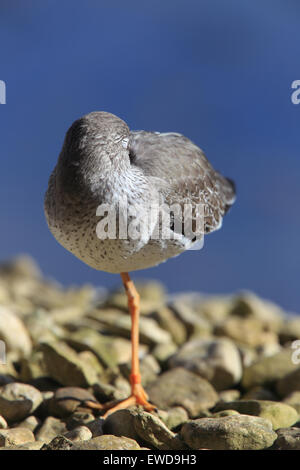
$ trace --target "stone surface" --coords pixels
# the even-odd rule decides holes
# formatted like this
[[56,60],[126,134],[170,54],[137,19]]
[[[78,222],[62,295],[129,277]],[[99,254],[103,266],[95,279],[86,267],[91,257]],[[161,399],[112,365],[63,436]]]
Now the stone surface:
[[174,430],[189,420],[188,414],[186,410],[182,407],[180,406],[176,406],[178,407],[169,408],[164,416],[159,416],[169,429]]
[[141,448],[136,441],[125,437],[119,437],[112,435],[101,435],[103,436],[96,437],[88,441],[79,444],[73,445],[72,450],[138,450]]
[[23,444],[29,442],[33,442],[35,441],[34,434],[29,429],[25,428],[17,427],[18,428],[5,429],[1,429],[0,432],[0,447],[6,447],[12,445],[18,445]]
[[[229,295],[215,295],[202,297],[198,297],[194,295],[191,298],[194,310],[199,314],[207,319],[211,324],[215,326],[220,323],[222,323],[229,314],[232,308],[233,300],[234,302],[233,296]],[[188,295],[187,297],[187,303],[188,301]]]
[[219,394],[219,402],[227,402],[234,401],[240,398],[240,391],[235,389],[229,389],[227,390],[221,391]]
[[22,321],[12,310],[7,307],[0,305],[0,340],[4,341],[6,347],[6,351],[12,351],[16,352],[22,356],[25,356],[30,354],[32,347],[32,342],[29,334],[25,326]]
[[0,388],[0,413],[7,421],[11,423],[22,420],[29,415],[39,406],[42,401],[42,396],[39,390],[30,385],[14,382],[15,383],[10,383]]
[[278,339],[277,334],[271,331],[266,331],[264,323],[256,318],[242,318],[237,316],[233,316],[225,319],[223,323],[218,325],[215,329],[215,334],[221,336],[225,336],[239,343],[243,343],[249,346],[254,347],[260,346],[266,344],[278,344]]
[[119,436],[124,436],[136,440],[140,443],[149,445],[157,449],[178,449],[182,448],[182,443],[177,439],[175,434],[168,429],[168,428],[158,416],[148,413],[135,407],[130,409],[120,410],[108,416],[104,423],[103,428],[104,433],[109,434],[113,434]]
[[183,425],[181,432],[182,437],[186,444],[193,449],[199,449],[203,448],[215,450],[252,450],[265,449],[270,448],[277,436],[273,430],[270,422],[262,418],[244,415],[234,415],[217,418],[203,418],[191,421]]
[[26,428],[32,431],[33,432],[37,429],[40,424],[40,420],[35,416],[28,416],[27,418],[20,423],[19,424],[18,426],[24,428]]
[[185,298],[181,296],[176,296],[169,304],[169,306],[181,322],[185,325],[187,332],[188,336],[200,337],[209,335],[212,331],[212,326],[208,320],[204,316],[198,315],[192,307],[187,303]]
[[91,431],[93,439],[95,437],[96,437],[100,436],[104,434],[103,429],[104,423],[104,419],[102,418],[97,418],[86,424],[86,425],[89,429]]
[[[126,314],[126,313],[113,310],[109,311],[97,310],[88,315],[107,328],[113,333],[130,338],[131,326],[131,320],[130,315]],[[139,322],[140,328],[140,341],[145,344],[153,346],[156,344],[172,342],[170,333],[161,328],[154,319],[146,317],[141,317]]]
[[271,422],[274,430],[284,427],[290,427],[298,421],[298,414],[294,408],[284,403],[264,400],[241,400],[227,403],[220,403],[214,408],[218,411],[228,409],[237,411],[242,414],[257,416],[267,419]]
[[91,401],[97,404],[97,401],[92,393],[85,389],[78,387],[64,387],[57,389],[53,397],[49,402],[48,407],[51,414],[56,417],[64,418],[75,412],[78,407],[83,406],[86,400]]
[[234,298],[230,314],[244,318],[254,318],[264,323],[265,327],[270,329],[270,331],[279,331],[281,327],[283,320],[283,313],[282,309],[272,302],[268,300],[260,298],[251,292],[242,292]]
[[274,443],[273,447],[274,449],[283,450],[300,450],[300,428],[298,427],[293,427],[289,428],[279,429],[277,432],[278,437]]
[[218,339],[197,339],[187,343],[174,355],[170,359],[168,363],[170,367],[182,367],[198,374],[209,381],[217,390],[222,390],[231,387],[241,379],[242,373],[242,366],[239,351],[232,341],[224,338]]
[[6,421],[3,416],[0,416],[0,429],[6,429],[8,426]]
[[32,382],[33,380],[45,377],[47,375],[47,371],[44,362],[43,353],[40,351],[34,351],[31,355],[27,357],[22,359],[20,363],[21,368],[20,371],[20,379],[24,382]]
[[266,385],[273,384],[298,367],[291,360],[292,351],[290,348],[285,348],[272,356],[259,359],[249,366],[244,369],[242,380],[242,385],[245,389],[249,389],[257,385]]
[[160,327],[169,332],[171,337],[175,344],[179,345],[183,343],[187,340],[187,332],[183,322],[178,319],[170,307],[165,306],[153,313],[153,314],[150,316],[156,320]]
[[153,447],[157,449],[164,450],[171,449],[176,450],[180,450],[185,448],[180,441],[173,432],[170,431],[167,427],[158,417],[143,411],[141,411],[136,413],[134,420],[134,427],[140,439]]
[[80,411],[76,411],[73,413],[65,420],[67,427],[68,430],[71,430],[80,426],[87,426],[92,422],[96,419],[95,418],[91,411],[89,412]]
[[44,443],[42,447],[41,446],[41,450],[69,450],[74,449],[75,443],[66,437],[61,435],[57,435],[48,443]]
[[82,351],[89,350],[95,354],[98,358],[101,364],[106,367],[113,367],[118,364],[117,352],[114,346],[114,342],[112,338],[102,335],[98,332],[90,328],[80,328],[79,330],[67,336],[67,341],[71,347],[77,350]]
[[61,384],[66,386],[85,387],[92,385],[98,381],[97,375],[94,369],[89,365],[80,360],[77,353],[63,342],[52,342],[50,343],[43,343],[41,346],[44,356],[44,360],[49,376]]
[[84,441],[86,441],[92,438],[92,433],[88,427],[84,426],[80,426],[64,434],[65,437],[73,442]]
[[66,424],[62,421],[56,418],[50,416],[46,418],[46,419],[41,427],[38,431],[36,435],[36,439],[40,441],[42,441],[46,443],[50,443],[58,434],[63,434],[67,431]]
[[197,417],[198,413],[214,406],[218,400],[218,396],[216,392],[209,382],[195,374],[182,368],[176,368],[160,375],[158,379],[147,387],[147,391],[151,402],[158,406],[159,408],[166,409],[173,406],[181,406],[186,409],[190,417]]
[[177,350],[178,349],[177,345],[171,342],[170,343],[160,344],[156,345],[152,350],[152,354],[155,358],[161,365],[165,363]]
[[7,447],[0,447],[0,450],[10,450],[8,451],[15,450],[22,450],[20,451],[29,450],[36,450],[34,451],[40,450],[43,445],[44,445],[43,442],[39,441],[34,441],[32,442],[25,442],[24,444],[14,445],[10,445]]

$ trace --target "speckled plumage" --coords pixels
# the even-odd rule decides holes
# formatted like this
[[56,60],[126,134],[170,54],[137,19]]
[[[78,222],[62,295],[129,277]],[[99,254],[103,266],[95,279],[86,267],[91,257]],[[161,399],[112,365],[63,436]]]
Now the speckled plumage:
[[[125,239],[99,239],[95,231],[99,219],[96,215],[97,206],[104,203],[111,207],[116,207],[125,198],[141,220],[145,217],[145,211],[151,201],[160,201],[169,205],[178,204],[204,205],[204,228],[206,234],[221,227],[223,215],[234,201],[235,197],[233,184],[213,169],[201,150],[187,138],[179,134],[138,131],[131,133],[125,122],[110,113],[102,112],[93,112],[74,122],[66,135],[65,141],[56,166],[51,176],[45,198],[45,211],[47,222],[51,231],[58,242],[87,264],[96,269],[115,273],[126,272],[153,266],[181,253],[191,246],[193,241],[184,236],[175,240],[150,239],[153,226],[139,240]],[[122,207],[118,206],[118,211],[122,212]]]

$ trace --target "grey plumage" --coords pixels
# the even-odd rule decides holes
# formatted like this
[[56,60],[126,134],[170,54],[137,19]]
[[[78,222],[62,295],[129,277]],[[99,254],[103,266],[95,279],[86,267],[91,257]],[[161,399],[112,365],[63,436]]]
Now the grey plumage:
[[151,240],[151,233],[146,233],[142,240],[100,240],[96,234],[96,211],[99,204],[117,205],[119,200],[125,195],[129,205],[135,209],[138,216],[143,219],[146,205],[157,197],[170,206],[174,204],[190,204],[196,208],[197,204],[204,204],[204,226],[206,234],[221,227],[223,216],[235,200],[235,192],[233,183],[215,171],[201,150],[187,138],[179,134],[138,131],[131,133],[125,122],[111,114],[103,112],[93,112],[74,122],[67,133],[64,144],[55,169],[50,178],[45,200],[45,213],[50,230],[59,242],[83,261],[94,268],[111,272],[125,272],[152,266],[180,253],[189,247],[185,236],[180,240]]

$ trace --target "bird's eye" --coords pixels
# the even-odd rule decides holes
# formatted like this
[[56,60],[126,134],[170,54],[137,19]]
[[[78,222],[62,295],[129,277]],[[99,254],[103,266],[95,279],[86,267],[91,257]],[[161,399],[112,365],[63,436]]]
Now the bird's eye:
[[124,148],[126,149],[128,146],[129,139],[127,137],[123,139],[122,139],[121,143],[122,142],[123,149]]

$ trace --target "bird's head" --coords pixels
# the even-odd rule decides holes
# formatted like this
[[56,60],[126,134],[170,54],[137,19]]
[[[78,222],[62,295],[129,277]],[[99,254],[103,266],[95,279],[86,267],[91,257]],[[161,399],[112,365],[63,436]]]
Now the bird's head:
[[64,180],[76,179],[77,182],[87,180],[90,182],[91,178],[97,178],[106,177],[109,173],[117,171],[123,171],[130,165],[129,154],[127,147],[130,133],[127,124],[122,120],[116,116],[110,113],[102,111],[92,112],[80,118],[73,123],[66,134],[62,150],[58,162],[58,168]]

